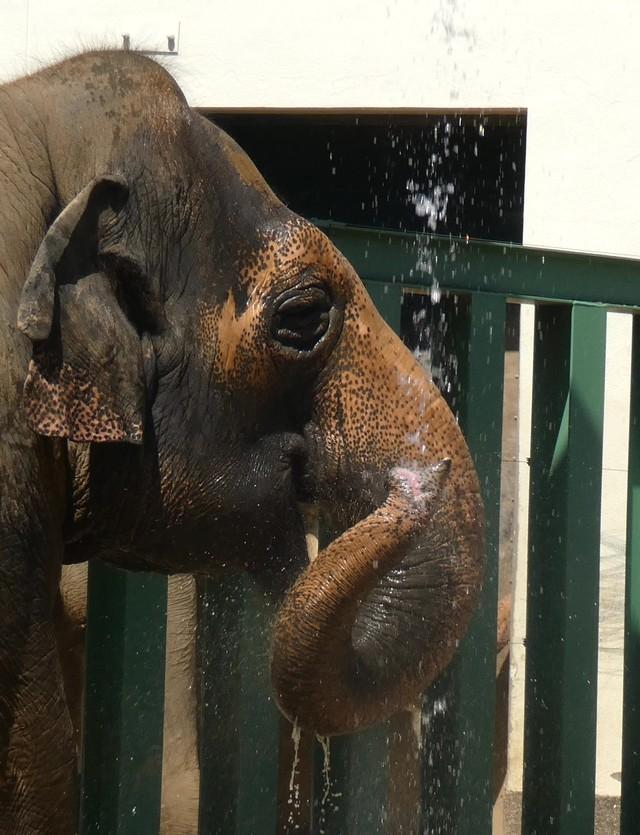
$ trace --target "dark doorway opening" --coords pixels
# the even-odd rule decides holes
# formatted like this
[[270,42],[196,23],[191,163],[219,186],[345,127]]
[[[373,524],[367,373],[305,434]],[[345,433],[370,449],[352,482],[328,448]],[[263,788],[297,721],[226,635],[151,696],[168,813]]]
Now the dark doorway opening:
[[245,149],[278,196],[291,208],[305,217],[337,220],[349,224],[480,238],[522,243],[526,138],[526,111],[506,114],[429,114],[423,115],[259,113],[235,112],[207,114]]

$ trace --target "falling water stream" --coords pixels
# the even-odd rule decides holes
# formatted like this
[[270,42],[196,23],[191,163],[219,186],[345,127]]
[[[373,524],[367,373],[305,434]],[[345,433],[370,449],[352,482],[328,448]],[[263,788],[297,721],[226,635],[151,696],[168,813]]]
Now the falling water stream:
[[293,758],[289,783],[288,800],[289,811],[288,818],[288,824],[298,829],[300,824],[295,824],[296,813],[300,810],[300,787],[299,783],[296,779],[296,774],[300,761],[300,750],[301,730],[297,720],[293,722],[291,737],[293,744]]
[[328,737],[319,735],[315,737],[323,750],[323,766],[322,770],[323,780],[323,791],[320,799],[319,812],[319,831],[320,835],[325,835],[325,831],[327,810],[327,805],[331,792],[330,763],[330,746]]

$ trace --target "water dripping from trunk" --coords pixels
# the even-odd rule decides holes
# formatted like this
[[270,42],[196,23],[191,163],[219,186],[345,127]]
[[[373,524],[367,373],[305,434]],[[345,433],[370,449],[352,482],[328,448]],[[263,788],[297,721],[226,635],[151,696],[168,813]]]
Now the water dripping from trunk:
[[300,763],[300,750],[301,730],[296,718],[293,723],[291,735],[293,746],[293,758],[288,789],[288,796],[287,803],[289,807],[288,822],[290,826],[294,825],[296,814],[300,809],[300,787],[299,783],[296,779],[296,773]]

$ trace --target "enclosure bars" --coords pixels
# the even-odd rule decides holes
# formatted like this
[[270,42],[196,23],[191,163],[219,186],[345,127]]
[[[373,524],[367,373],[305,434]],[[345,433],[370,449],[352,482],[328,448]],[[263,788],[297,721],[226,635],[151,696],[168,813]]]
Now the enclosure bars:
[[505,297],[474,294],[464,297],[455,297],[445,293],[434,308],[442,312],[448,326],[442,342],[433,363],[439,367],[453,355],[456,369],[449,368],[450,405],[461,422],[477,467],[485,505],[487,566],[481,598],[470,629],[452,666],[425,696],[422,720],[422,832],[471,834],[491,831],[492,807],[492,749],[495,709],[496,626],[498,559],[501,433],[502,427],[505,317]]
[[82,770],[81,831],[84,835],[139,835],[143,831],[153,833],[159,828],[162,768],[162,737],[164,702],[164,672],[167,589],[166,577],[149,574],[127,574],[100,562],[90,565],[88,595],[89,615],[86,646],[85,716]]
[[622,774],[621,835],[628,835],[637,829],[640,818],[640,612],[640,316],[635,316],[633,324],[631,378],[629,455],[628,474],[625,633]]
[[[552,571],[541,595],[531,590],[526,731],[530,752],[535,733],[553,734],[557,744],[541,748],[544,761],[526,764],[523,835],[587,834],[592,819],[595,724],[595,657],[597,637],[597,586],[599,473],[594,470],[602,431],[600,381],[604,342],[604,311],[593,304],[632,308],[640,302],[638,262],[432,238],[428,242],[409,235],[325,225],[326,230],[368,282],[378,306],[388,303],[387,319],[393,319],[393,306],[401,303],[402,287],[430,287],[432,277],[416,274],[417,252],[428,244],[442,287],[471,295],[470,311],[457,352],[469,361],[461,416],[479,470],[488,513],[489,569],[481,606],[446,686],[456,699],[447,730],[456,727],[456,740],[423,753],[437,756],[423,789],[423,823],[430,835],[468,832],[477,835],[490,833],[490,781],[491,707],[495,692],[495,579],[497,528],[501,381],[490,371],[500,366],[506,300],[554,300],[570,306],[558,309],[563,353],[550,352],[548,336],[537,350],[536,369],[544,368],[544,355],[565,366],[564,378],[546,383],[534,402],[534,419],[549,407],[539,398],[567,394],[562,410],[557,406],[532,471],[531,516],[532,543],[544,541],[546,491],[560,491],[567,482],[575,493],[559,504],[554,523],[562,533],[561,566],[546,565],[537,551],[531,555],[532,572]],[[234,702],[231,714],[213,711],[203,716],[204,745],[201,783],[203,802],[218,790],[218,806],[235,810],[223,825],[201,822],[201,832],[244,833],[319,831],[318,809],[314,812],[306,773],[307,814],[290,821],[278,811],[278,754],[273,749],[278,718],[268,703],[264,675],[230,659],[242,682],[229,696],[217,688],[208,704]],[[118,829],[99,828],[93,821],[114,814],[103,807],[119,797],[117,786],[133,787],[136,774],[142,798],[157,796],[159,766],[150,769],[143,782],[127,757],[119,757],[100,723],[100,715],[132,716],[139,698],[149,694],[148,684],[129,675],[126,697],[118,689],[128,675],[102,680],[87,700],[87,738],[84,781],[84,832],[135,832],[121,814]],[[336,743],[332,772],[341,776],[330,785],[330,795],[339,795],[322,823],[324,831],[358,835],[357,821],[378,821],[367,833],[390,832],[386,800],[394,789],[394,732],[392,726]],[[636,557],[638,551],[637,492],[630,491],[622,834],[631,835],[638,818],[640,732],[637,695],[639,629]],[[251,649],[257,667],[269,649],[263,624],[251,624],[235,599],[229,618],[238,618],[243,653]],[[564,676],[543,675],[549,648],[533,637],[552,618],[565,631],[550,649]],[[632,400],[629,486],[638,485],[637,385]],[[89,663],[121,669],[113,628],[101,627],[117,655]],[[440,785],[447,812],[433,826],[435,792],[429,795],[429,785]],[[247,823],[247,802],[254,798],[263,829]],[[222,748],[206,743],[223,717]],[[124,624],[116,604],[111,613],[126,636],[136,618]],[[96,612],[92,610],[89,630],[96,655]],[[537,314],[541,329],[553,314],[546,305]],[[635,369],[638,374],[638,324],[634,326]],[[594,349],[587,362],[581,354],[587,344]],[[596,439],[590,450],[583,450],[583,438]],[[573,705],[578,705],[579,725],[573,723]],[[572,536],[578,531],[583,548],[577,548]],[[532,798],[543,809],[535,819]],[[213,593],[224,600],[224,587],[217,586]],[[545,712],[544,705],[558,705],[557,713]],[[596,374],[589,380],[590,361],[595,362]],[[144,829],[154,833],[152,814]],[[161,606],[164,592],[159,588],[155,597]],[[360,791],[370,777],[369,794]],[[459,828],[443,829],[445,820]],[[324,794],[321,779],[315,796]],[[364,754],[371,762],[354,762]],[[263,789],[253,792],[256,779]],[[534,684],[537,706],[531,702]]]
[[605,355],[606,308],[578,304],[570,306],[539,305],[536,310],[531,451],[527,617],[527,671],[526,675],[523,821],[525,833],[592,833],[594,826],[600,514]]
[[[530,591],[528,600],[526,740],[527,745],[523,819],[523,835],[576,835],[593,831],[595,756],[600,482],[605,321],[606,307],[635,312],[640,301],[638,261],[433,238],[429,243],[432,260],[439,264],[440,285],[508,295],[513,300],[566,302],[571,307],[556,309],[561,328],[565,344],[549,348],[549,334],[536,352],[537,378],[546,365],[548,383],[538,392],[534,391],[532,449],[539,451],[533,462],[530,498]],[[621,835],[636,833],[640,788],[640,727],[637,682],[640,674],[637,570],[638,537],[637,482],[638,474],[637,384],[634,378],[630,432],[631,437],[625,676]],[[426,243],[411,241],[411,237],[374,230],[355,231],[339,226],[331,229],[335,241],[352,261],[358,248],[364,250],[370,271],[379,275],[394,268],[387,255],[394,250],[395,280],[415,282],[416,249]],[[550,423],[548,411],[559,390],[563,398],[561,412]],[[555,564],[535,552],[537,542],[559,556]],[[545,643],[544,624],[557,623],[551,644]],[[555,493],[556,502],[552,513],[543,513],[548,493]],[[545,306],[538,310],[537,330],[545,332]],[[634,355],[638,372],[638,321],[634,322]],[[554,529],[561,539],[550,546]],[[536,571],[544,583],[535,588]],[[562,384],[561,365],[569,379]],[[362,258],[355,267],[364,270]]]

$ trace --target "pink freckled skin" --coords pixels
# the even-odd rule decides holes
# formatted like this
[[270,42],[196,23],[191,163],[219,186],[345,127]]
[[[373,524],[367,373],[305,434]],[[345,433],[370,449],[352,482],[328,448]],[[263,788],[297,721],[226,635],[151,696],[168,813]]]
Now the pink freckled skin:
[[423,500],[424,496],[424,486],[423,477],[417,471],[406,468],[397,467],[392,470],[392,474],[395,480],[401,483],[410,494],[414,501],[419,502]]
[[408,502],[409,508],[415,511],[423,512],[433,508],[441,499],[443,490],[449,477],[451,466],[451,459],[444,459],[439,462],[425,467],[415,469],[404,467],[393,468],[390,473],[390,495],[394,494],[398,497],[403,497],[404,501]]

